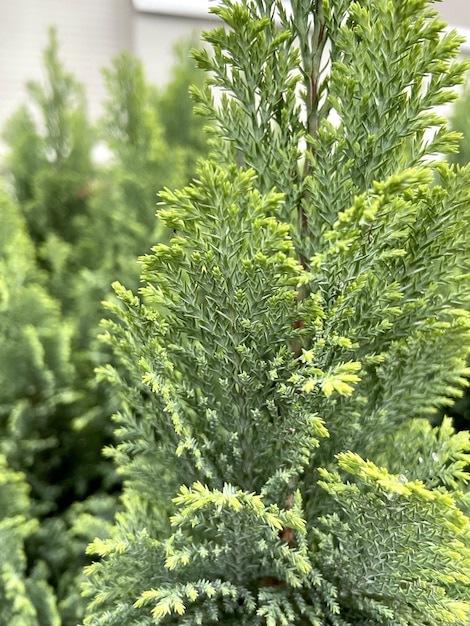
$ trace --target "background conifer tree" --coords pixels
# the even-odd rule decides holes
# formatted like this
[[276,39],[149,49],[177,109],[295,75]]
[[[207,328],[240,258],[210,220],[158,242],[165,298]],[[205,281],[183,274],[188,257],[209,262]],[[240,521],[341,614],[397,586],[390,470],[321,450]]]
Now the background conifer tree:
[[468,435],[455,435],[448,421],[433,430],[425,417],[457,395],[464,380],[470,335],[468,265],[469,169],[455,169],[437,161],[436,155],[454,150],[454,135],[433,108],[452,100],[465,67],[455,61],[460,38],[444,31],[428,0],[323,0],[292,0],[290,14],[278,0],[222,0],[214,11],[226,24],[205,36],[214,50],[195,53],[200,66],[210,72],[209,83],[223,90],[217,104],[210,89],[194,90],[199,112],[216,121],[212,142],[213,158],[201,165],[196,182],[181,191],[164,191],[159,217],[175,235],[142,259],[145,285],[138,296],[116,283],[122,306],[109,305],[118,322],[107,322],[105,336],[123,365],[101,369],[123,401],[115,422],[120,443],[109,451],[126,480],[123,506],[109,541],[96,540],[90,549],[102,559],[87,570],[88,626],[171,624],[310,624],[315,626],[468,624],[470,604],[470,528],[467,487]]
[[[6,306],[1,319],[0,348],[2,354],[0,404],[2,412],[1,447],[12,468],[24,474],[31,488],[32,513],[40,521],[26,544],[28,563],[43,563],[44,573],[54,590],[63,626],[75,625],[80,618],[83,602],[77,589],[82,567],[87,563],[83,546],[97,533],[102,535],[108,517],[113,515],[116,502],[105,493],[114,488],[112,468],[102,459],[101,448],[109,439],[110,431],[102,428],[97,416],[105,422],[111,411],[101,400],[107,396],[94,385],[90,347],[81,339],[82,321],[77,313],[75,294],[80,284],[81,261],[78,243],[86,233],[90,182],[94,173],[91,155],[93,136],[87,117],[83,89],[65,69],[60,61],[56,33],[51,29],[49,44],[44,53],[45,82],[28,84],[29,100],[8,122],[4,134],[9,150],[5,159],[5,177],[13,189],[16,205],[3,194],[0,257]],[[87,515],[96,514],[96,521],[86,527]],[[82,520],[84,524],[80,532],[75,531]],[[91,321],[96,328],[97,316]],[[76,500],[83,504],[72,506]]]
[[183,150],[188,182],[193,178],[197,160],[208,153],[207,144],[207,137],[204,132],[204,126],[207,120],[193,115],[193,103],[188,91],[188,86],[200,88],[204,85],[204,73],[195,68],[194,61],[190,56],[189,51],[199,44],[197,37],[193,36],[187,40],[180,41],[174,48],[175,62],[170,80],[163,91],[157,93],[156,103],[163,128],[165,138],[171,148],[178,148]]
[[[94,325],[85,324],[96,336],[95,326],[101,315],[101,300],[110,293],[110,285],[118,276],[123,277],[133,285],[137,285],[139,274],[137,257],[147,251],[153,242],[163,237],[162,225],[155,220],[157,191],[167,184],[171,186],[184,184],[187,180],[184,165],[184,150],[180,147],[171,146],[165,138],[165,134],[159,114],[155,88],[147,82],[141,61],[127,52],[123,52],[114,59],[111,67],[104,70],[107,98],[104,103],[105,112],[99,124],[98,136],[109,154],[107,160],[97,168],[97,175],[94,184],[90,212],[93,228],[89,227],[79,245],[84,267],[88,270],[82,274],[84,287],[88,283],[96,289],[87,297],[95,303]],[[78,302],[83,302],[83,297],[79,297]]]
[[50,289],[64,304],[71,305],[70,282],[69,278],[78,270],[79,262],[74,252],[75,246],[81,235],[79,221],[87,209],[88,188],[92,174],[91,152],[93,137],[86,110],[86,104],[83,90],[71,74],[66,71],[58,56],[58,40],[55,32],[52,28],[49,33],[49,43],[43,54],[45,77],[44,82],[29,82],[28,87],[29,101],[15,113],[5,128],[4,138],[10,149],[7,160],[8,172],[13,181],[17,198],[27,222],[29,233],[35,244],[40,265],[48,270]]

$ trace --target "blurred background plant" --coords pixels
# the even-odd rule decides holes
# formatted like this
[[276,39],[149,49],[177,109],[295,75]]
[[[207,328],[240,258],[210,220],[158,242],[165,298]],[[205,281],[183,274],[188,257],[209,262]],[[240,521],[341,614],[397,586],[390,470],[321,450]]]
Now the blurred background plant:
[[[206,153],[201,121],[193,116],[188,90],[191,83],[202,85],[201,74],[188,59],[192,40],[178,46],[174,72],[165,89],[158,90],[147,82],[140,60],[123,52],[103,71],[107,94],[102,118],[94,125],[89,120],[83,88],[61,63],[56,32],[51,29],[43,58],[45,81],[28,83],[28,99],[7,122],[2,135],[7,150],[3,161],[0,203],[0,448],[2,466],[0,500],[17,501],[15,507],[1,506],[0,527],[1,544],[10,546],[2,570],[5,587],[0,587],[0,625],[77,625],[83,611],[79,580],[86,562],[85,547],[94,537],[105,537],[116,510],[121,484],[111,463],[103,458],[102,449],[112,438],[111,414],[116,410],[115,399],[95,378],[94,369],[104,360],[110,360],[96,339],[102,314],[101,301],[111,297],[111,284],[116,278],[137,289],[139,273],[138,257],[167,236],[155,217],[158,190],[188,183],[198,158]],[[13,488],[19,495],[10,497]]]

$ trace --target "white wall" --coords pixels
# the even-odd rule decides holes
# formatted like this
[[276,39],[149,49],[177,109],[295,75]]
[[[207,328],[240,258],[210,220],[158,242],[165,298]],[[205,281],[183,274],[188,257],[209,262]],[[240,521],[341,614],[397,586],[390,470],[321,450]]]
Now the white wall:
[[436,2],[435,8],[440,12],[444,20],[450,23],[453,27],[466,29],[470,29],[470,0],[444,0],[441,2]]
[[130,0],[0,0],[0,125],[25,99],[25,84],[29,79],[41,79],[42,61],[42,52],[47,43],[48,26],[54,25],[57,29],[60,48],[60,56],[66,66],[86,88],[91,115],[97,115],[103,95],[103,84],[100,68],[108,64],[111,57],[121,50],[132,46],[131,33],[132,6]]
[[197,39],[203,30],[209,30],[214,27],[215,21],[208,19],[192,19],[187,17],[156,13],[136,13],[133,22],[133,39],[134,43],[133,52],[142,60],[147,78],[152,82],[158,85],[163,85],[168,80],[174,60],[173,50],[176,44],[180,43],[183,38],[189,38],[194,35]]

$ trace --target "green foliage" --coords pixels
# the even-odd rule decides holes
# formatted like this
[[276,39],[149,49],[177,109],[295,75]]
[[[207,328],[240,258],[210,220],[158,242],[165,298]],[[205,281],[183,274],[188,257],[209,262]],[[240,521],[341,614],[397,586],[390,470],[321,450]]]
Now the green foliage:
[[[139,61],[123,53],[105,73],[108,91],[104,119],[97,130],[90,127],[82,88],[61,64],[56,33],[51,29],[49,43],[44,55],[44,81],[28,85],[28,102],[9,120],[4,133],[7,149],[3,170],[13,197],[0,191],[0,438],[0,450],[13,470],[21,471],[31,488],[31,506],[36,520],[12,547],[28,561],[32,592],[40,594],[46,579],[53,588],[62,626],[77,626],[85,606],[79,591],[83,566],[91,561],[84,548],[94,537],[106,538],[116,507],[120,483],[110,462],[102,458],[102,449],[113,437],[109,418],[118,403],[114,394],[95,380],[94,367],[109,358],[104,347],[95,340],[102,312],[101,299],[110,296],[111,282],[119,278],[136,287],[138,283],[137,255],[147,252],[151,244],[165,236],[154,218],[157,191],[165,185],[181,185],[188,182],[196,155],[199,124],[188,124],[191,146],[182,146],[166,132],[160,119],[158,98],[145,78]],[[107,146],[111,158],[98,165],[91,160],[92,149],[99,139]],[[195,74],[186,63],[173,87],[176,94],[183,91],[184,80]],[[18,561],[12,574],[11,586],[16,584],[14,576],[24,577]],[[25,608],[23,625],[32,623]],[[17,523],[7,515],[7,524]],[[50,623],[40,617],[41,626]],[[160,98],[169,103],[164,91]]]
[[[469,76],[467,72],[465,86],[463,90],[460,94],[453,107],[450,120],[451,127],[456,131],[461,133],[458,144],[458,152],[448,156],[450,162],[464,166],[468,164],[470,160],[470,92],[468,82]],[[468,386],[462,397],[457,399],[453,405],[448,410],[449,416],[450,414],[457,429],[470,429],[470,396]]]
[[[335,581],[341,605],[346,605],[347,623],[361,623],[365,615],[374,623],[466,624],[468,619],[469,549],[469,520],[459,509],[451,495],[443,490],[427,490],[421,481],[408,481],[402,476],[394,476],[348,451],[338,455],[338,468],[347,472],[354,482],[346,482],[343,476],[320,469],[320,486],[325,488],[337,504],[337,512],[330,513],[321,520],[318,538],[319,553],[317,558],[328,578]],[[423,550],[424,536],[430,542]],[[331,545],[332,536],[336,542],[336,547]]]
[[116,420],[119,443],[108,450],[126,481],[123,505],[110,539],[95,541],[89,548],[102,559],[87,569],[86,595],[90,598],[85,625],[212,624],[346,626],[467,625],[470,611],[470,527],[467,465],[470,451],[468,436],[455,435],[447,420],[436,431],[423,419],[461,393],[470,345],[468,238],[470,168],[454,169],[435,157],[453,151],[455,135],[433,108],[452,100],[466,66],[454,61],[460,41],[455,33],[446,33],[427,0],[389,1],[293,0],[290,14],[278,0],[222,0],[214,11],[226,24],[205,35],[214,50],[195,53],[200,67],[210,72],[209,83],[223,91],[217,102],[209,87],[192,90],[200,112],[212,119],[212,159],[200,165],[197,179],[181,191],[163,191],[159,217],[174,236],[141,259],[143,287],[138,296],[118,283],[114,287],[122,306],[108,304],[114,318],[105,323],[104,339],[123,364],[100,369],[122,400]]
[[456,154],[451,155],[450,160],[464,167],[470,160],[470,91],[468,83],[468,76],[467,74],[465,87],[454,104],[450,120],[452,128],[457,132],[461,133],[458,146],[459,148]]
[[45,83],[28,83],[29,105],[21,107],[13,116],[5,128],[4,138],[10,150],[7,160],[8,171],[13,180],[15,192],[28,225],[28,230],[35,245],[41,266],[48,270],[52,291],[64,302],[68,303],[67,298],[69,286],[68,275],[76,271],[78,262],[74,253],[74,247],[81,235],[78,223],[86,209],[87,188],[92,174],[91,157],[92,135],[86,115],[85,101],[82,88],[64,68],[58,57],[58,44],[55,31],[51,29],[49,44],[44,53]]
[[0,568],[0,626],[60,626],[60,621],[53,592],[46,582],[44,569],[41,563],[36,563],[33,571],[27,574],[27,564],[24,543],[37,528],[37,522],[31,516],[28,486],[23,475],[13,471],[8,466],[4,455],[0,453],[0,540],[2,547],[2,562]]
[[49,580],[53,583],[54,591],[62,626],[75,626],[82,618],[85,606],[79,590],[84,578],[82,569],[91,561],[85,554],[85,546],[91,541],[97,538],[106,539],[111,533],[111,522],[116,511],[116,496],[98,492],[83,501],[77,501],[71,504],[62,515],[51,516],[41,520],[41,524],[28,540],[27,549],[31,561],[47,563],[47,572]]
[[109,162],[100,168],[93,190],[90,212],[92,222],[80,244],[84,265],[96,274],[94,282],[102,285],[102,294],[93,294],[97,305],[109,292],[111,283],[121,276],[136,286],[139,272],[136,257],[146,252],[154,241],[162,237],[161,227],[155,220],[157,193],[165,184],[172,186],[185,183],[183,149],[177,148],[170,152],[152,95],[152,88],[146,81],[141,62],[125,51],[114,59],[111,68],[104,70],[108,97],[104,104],[105,113],[100,126],[100,138],[110,153]]
[[[0,459],[6,458],[10,467],[23,472],[12,474],[18,483],[15,513],[2,500],[9,497],[10,469],[1,467],[6,483],[0,483],[0,508],[6,535],[1,537],[1,545],[11,546],[11,555],[6,560],[3,578],[8,597],[0,599],[0,624],[75,625],[83,610],[83,601],[78,597],[75,608],[76,612],[68,622],[63,607],[59,606],[61,619],[54,605],[69,602],[71,592],[78,596],[77,583],[74,591],[70,578],[78,578],[85,563],[84,547],[97,533],[74,535],[73,528],[81,522],[71,511],[77,511],[77,506],[63,514],[70,500],[86,497],[95,476],[103,474],[100,449],[103,444],[102,435],[98,439],[91,428],[76,429],[74,420],[82,406],[75,364],[72,358],[73,324],[63,318],[59,302],[48,293],[45,272],[37,267],[34,247],[18,207],[3,190],[0,196],[0,220],[2,224],[0,235],[0,342],[2,358],[0,362]],[[95,525],[100,526],[100,518],[111,517],[114,509],[106,498],[96,496],[105,512],[95,505],[97,517]],[[26,579],[26,559],[31,570]],[[54,592],[47,586],[46,581],[55,587]],[[26,497],[31,489],[31,504]],[[30,519],[30,509],[37,519]],[[16,597],[12,607],[9,600]]]
[[187,176],[188,182],[194,174],[197,159],[203,156],[207,156],[207,137],[203,131],[204,120],[193,115],[193,104],[187,87],[202,89],[204,82],[204,74],[196,66],[189,54],[189,49],[200,44],[194,36],[188,40],[181,42],[175,47],[174,52],[176,62],[169,81],[163,92],[157,94],[156,102],[159,115],[163,128],[165,139],[171,148],[179,147],[184,149]]
[[51,452],[59,445],[59,441],[51,426],[51,422],[57,421],[67,414],[74,399],[74,368],[71,362],[71,327],[62,317],[59,304],[50,296],[45,288],[45,278],[36,265],[34,247],[26,232],[26,226],[17,207],[3,190],[0,196],[0,218],[2,225],[0,236],[0,305],[2,314],[0,318],[0,342],[2,354],[0,365],[0,387],[2,391],[0,409],[0,434],[3,449],[13,467],[25,472],[32,487],[34,497],[41,500],[48,513],[51,509],[51,501],[59,497],[58,486],[54,487],[51,472],[59,470],[51,462]]
[[[88,215],[83,220],[82,236],[78,245],[83,268],[76,294],[76,301],[81,333],[89,333],[83,339],[86,345],[93,344],[95,353],[103,349],[96,347],[97,326],[102,316],[102,300],[110,297],[112,282],[118,279],[137,289],[140,269],[136,257],[147,252],[155,241],[164,239],[167,235],[160,222],[155,220],[157,192],[166,185],[172,187],[185,184],[194,170],[194,160],[201,150],[196,144],[197,124],[185,121],[193,141],[186,147],[165,127],[160,114],[165,108],[157,98],[155,89],[147,81],[140,61],[126,51],[114,58],[110,68],[104,70],[107,98],[104,104],[105,111],[99,125],[98,136],[109,155],[105,162],[97,167],[96,177],[90,190]],[[169,103],[169,96],[177,96],[184,102],[184,89],[188,92],[188,81],[197,75],[182,59],[170,88],[160,95],[162,102]]]

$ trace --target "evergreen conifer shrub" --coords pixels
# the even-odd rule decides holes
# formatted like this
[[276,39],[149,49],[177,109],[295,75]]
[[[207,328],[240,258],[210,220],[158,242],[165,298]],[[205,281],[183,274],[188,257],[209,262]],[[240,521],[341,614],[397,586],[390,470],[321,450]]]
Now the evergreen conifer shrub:
[[[159,216],[174,236],[142,259],[142,289],[138,295],[115,284],[122,306],[109,305],[117,321],[107,321],[104,336],[123,366],[100,369],[122,400],[116,419],[118,443],[108,451],[126,480],[122,512],[117,517],[111,539],[95,541],[89,550],[102,558],[87,569],[88,610],[84,625],[218,624],[343,626],[468,624],[470,605],[470,532],[468,483],[469,436],[455,435],[448,420],[434,430],[426,418],[461,392],[470,342],[468,259],[470,168],[453,168],[438,158],[454,149],[455,136],[434,108],[453,99],[465,66],[455,61],[460,41],[454,32],[447,33],[428,0],[292,0],[290,11],[278,0],[221,0],[214,11],[226,24],[205,35],[213,50],[195,52],[199,65],[210,73],[207,88],[194,90],[198,111],[217,123],[212,131],[212,158],[203,163],[194,182],[182,190],[162,192]],[[222,92],[215,100],[210,85]]]

